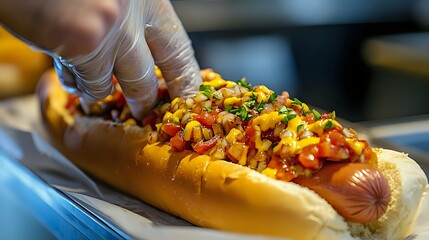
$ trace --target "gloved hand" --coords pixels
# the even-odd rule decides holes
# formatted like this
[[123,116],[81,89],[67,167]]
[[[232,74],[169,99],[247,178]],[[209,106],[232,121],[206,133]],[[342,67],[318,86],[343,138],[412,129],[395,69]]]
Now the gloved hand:
[[[69,91],[78,94],[87,104],[102,99],[111,93],[113,87],[112,82],[112,72],[116,76],[128,102],[132,113],[135,117],[140,118],[152,108],[155,103],[158,83],[154,71],[154,63],[160,68],[167,83],[168,89],[171,97],[181,96],[185,98],[196,93],[201,82],[198,65],[195,59],[191,43],[181,23],[168,0],[57,0],[50,1],[46,0],[9,0],[10,4],[18,4],[22,1],[21,9],[29,9],[26,16],[23,12],[21,17],[28,17],[31,12],[31,5],[41,4],[45,6],[32,15],[42,18],[39,23],[34,21],[34,25],[50,23],[54,27],[39,26],[48,29],[31,36],[17,26],[16,22],[6,22],[5,24],[35,46],[45,49],[47,53],[53,56],[56,69],[63,83]],[[75,21],[80,23],[76,28],[71,28],[67,21]],[[83,36],[76,35],[83,28]],[[63,32],[55,32],[51,29],[59,29]]]

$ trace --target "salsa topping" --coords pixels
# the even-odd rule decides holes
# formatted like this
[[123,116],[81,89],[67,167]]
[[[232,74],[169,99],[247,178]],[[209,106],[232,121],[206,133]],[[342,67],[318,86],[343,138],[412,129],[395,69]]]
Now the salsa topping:
[[[208,155],[213,159],[222,159],[251,168],[273,178],[286,181],[290,181],[298,177],[307,177],[321,169],[326,161],[335,162],[365,163],[376,165],[377,158],[367,141],[359,139],[357,133],[352,129],[345,128],[337,121],[335,112],[327,113],[320,113],[315,109],[310,109],[308,105],[295,98],[291,99],[287,92],[283,92],[279,95],[262,85],[252,86],[244,78],[236,82],[223,79],[219,74],[210,69],[201,70],[203,82],[194,98],[183,99],[179,97],[170,101],[165,90],[160,94],[159,105],[154,109],[152,114],[140,121],[133,119],[119,87],[113,94],[91,107],[90,116],[95,116],[127,125],[140,126],[146,134],[148,143],[163,142],[169,143],[174,151],[192,150],[200,154]],[[71,96],[66,106],[71,114],[83,114],[77,97]],[[157,68],[158,79],[163,80],[161,73]]]

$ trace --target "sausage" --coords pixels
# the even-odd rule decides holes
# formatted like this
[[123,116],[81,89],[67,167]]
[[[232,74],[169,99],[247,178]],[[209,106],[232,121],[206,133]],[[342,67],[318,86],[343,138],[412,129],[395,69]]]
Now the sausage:
[[348,221],[362,223],[367,223],[376,220],[385,213],[391,197],[389,185],[386,179],[378,169],[367,164],[355,163],[337,163],[333,164],[327,164],[318,172],[311,177],[307,178],[304,177],[295,179],[294,182],[300,185],[311,189],[325,199],[332,205],[334,209]]

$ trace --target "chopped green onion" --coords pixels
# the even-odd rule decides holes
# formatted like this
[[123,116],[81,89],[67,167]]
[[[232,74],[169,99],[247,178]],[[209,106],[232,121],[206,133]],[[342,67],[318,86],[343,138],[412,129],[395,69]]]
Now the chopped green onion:
[[304,124],[299,124],[297,127],[297,132],[299,132],[304,126]]
[[275,101],[277,97],[277,95],[274,91],[270,96],[268,100],[268,103],[271,103]]
[[290,121],[291,120],[296,117],[296,114],[289,114],[285,116],[282,120],[285,124],[286,123]]
[[211,86],[209,85],[202,84],[201,86],[200,84],[199,91],[202,91],[211,90]]
[[228,104],[230,105],[225,106],[224,110],[230,112],[231,108],[232,110],[232,105]]
[[258,112],[262,112],[263,111],[265,106],[264,107],[265,103],[263,100],[256,108],[256,109]]
[[236,106],[232,108],[232,110],[231,108],[229,112],[235,114],[238,112],[239,112],[239,107]]
[[210,85],[206,85],[202,84],[204,85],[200,85],[199,90],[200,92],[201,90],[202,94],[208,97],[211,95],[212,90]]
[[331,115],[331,119],[334,120],[335,120],[336,116],[336,112],[334,110]]
[[252,94],[250,98],[252,100],[257,101],[257,98],[255,94],[254,93],[253,91]]
[[204,106],[204,109],[209,112],[213,112],[212,111],[211,107]]
[[295,105],[302,106],[302,102],[296,98],[294,98],[293,102],[291,103]]
[[180,123],[180,119],[178,117],[174,116],[173,117],[173,123]]
[[301,109],[301,114],[304,115],[310,114],[311,112],[312,111],[308,111],[304,110],[304,108]]
[[246,79],[244,78],[242,79],[237,81],[237,83],[238,85],[246,88],[250,90],[252,89],[250,83],[246,82]]
[[320,119],[321,115],[317,110],[313,109],[312,111],[314,115],[314,120],[317,121]]
[[[239,117],[244,121],[246,120],[250,120],[252,117],[248,112],[246,108],[243,106],[241,106],[237,108],[238,110],[235,114]],[[232,114],[232,111],[231,112]]]
[[256,101],[254,100],[250,100],[252,101],[248,101],[246,104],[246,105],[248,108],[252,108],[256,105]]
[[283,106],[279,109],[279,114],[287,114],[288,112],[288,111],[287,107]]
[[324,129],[325,130],[329,130],[333,128],[334,126],[333,122],[331,120],[327,120],[329,121],[325,124]]
[[213,97],[214,98],[219,100],[220,98],[220,96],[216,93],[212,95]]

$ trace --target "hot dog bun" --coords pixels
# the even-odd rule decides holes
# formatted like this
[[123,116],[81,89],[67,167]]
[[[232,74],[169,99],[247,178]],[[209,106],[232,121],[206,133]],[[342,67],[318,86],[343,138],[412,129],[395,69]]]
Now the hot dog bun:
[[208,156],[198,154],[192,151],[174,152],[168,144],[147,144],[145,134],[140,127],[124,125],[82,116],[71,116],[64,108],[67,101],[67,94],[63,90],[54,71],[49,71],[42,78],[38,89],[44,121],[50,131],[53,142],[64,154],[78,166],[94,177],[120,190],[174,215],[178,216],[198,226],[271,236],[279,236],[297,239],[351,239],[356,236],[365,239],[402,239],[412,233],[413,223],[422,195],[427,189],[427,178],[419,166],[405,154],[389,150],[377,149],[379,168],[386,177],[392,190],[391,199],[386,214],[378,220],[369,224],[347,223],[327,202],[314,192],[294,183],[275,180],[248,168],[221,160],[212,161]]

